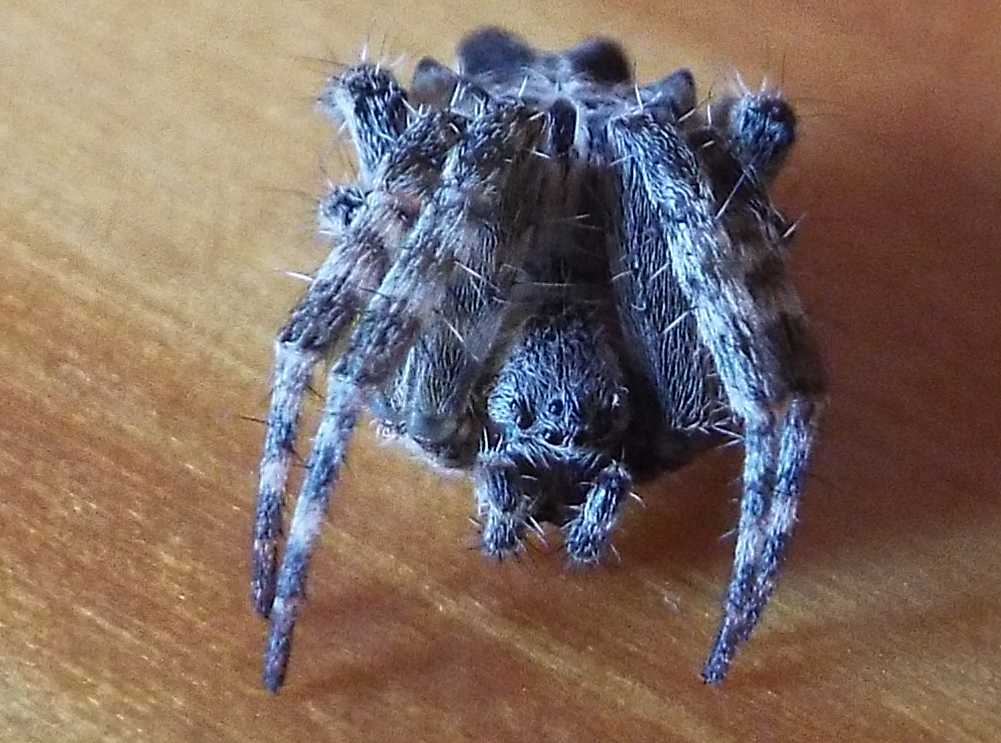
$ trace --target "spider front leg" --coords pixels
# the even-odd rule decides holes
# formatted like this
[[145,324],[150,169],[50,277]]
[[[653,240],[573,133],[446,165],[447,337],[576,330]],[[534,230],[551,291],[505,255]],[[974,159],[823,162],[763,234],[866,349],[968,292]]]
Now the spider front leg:
[[[394,383],[392,411],[401,429],[441,464],[471,463],[479,435],[479,425],[470,420],[469,397],[473,387],[481,377],[512,304],[511,297],[520,274],[519,270],[533,241],[534,232],[526,232],[511,239],[501,229],[480,229],[477,241],[469,241],[462,261],[457,260],[444,288],[442,299],[434,308],[416,344],[412,346],[405,364]],[[531,189],[519,195],[530,201]]]
[[376,172],[385,156],[396,149],[396,142],[408,127],[410,107],[405,91],[388,71],[376,64],[359,64],[329,78],[317,100],[318,109],[349,131],[358,156],[359,180],[366,188],[376,179]]
[[273,692],[283,684],[296,618],[302,604],[310,555],[366,391],[384,384],[393,374],[444,293],[450,273],[467,260],[474,247],[495,235],[501,248],[518,239],[526,224],[518,208],[534,180],[529,156],[539,135],[540,121],[520,105],[498,104],[470,123],[448,155],[438,188],[401,246],[393,264],[361,313],[344,351],[330,370],[326,404],[295,510],[278,579],[264,661],[263,682]]
[[712,107],[712,126],[717,133],[725,137],[729,151],[742,170],[753,174],[763,181],[770,181],[779,171],[796,140],[797,117],[789,103],[777,93],[763,90],[757,93],[728,96]]
[[518,277],[517,266],[521,265],[528,240],[520,240],[504,247],[498,244],[498,235],[486,233],[483,240],[451,274],[442,301],[435,310],[419,340],[410,350],[404,377],[396,388],[398,413],[405,433],[444,466],[468,465],[475,454],[479,431],[469,404],[470,393],[480,378],[509,309],[508,298]]
[[625,210],[637,203],[651,206],[660,225],[657,232],[664,268],[671,271],[691,305],[701,341],[709,350],[732,410],[745,422],[745,455],[740,521],[732,576],[717,637],[703,671],[705,681],[716,684],[724,678],[737,645],[749,637],[768,598],[790,536],[826,389],[822,367],[795,293],[786,275],[782,251],[752,205],[767,200],[752,173],[727,194],[714,193],[701,161],[679,131],[642,112],[611,120],[607,130],[613,158],[619,162],[621,202]]
[[333,249],[314,277],[276,340],[272,390],[261,462],[252,551],[251,597],[255,610],[266,617],[270,612],[274,594],[277,551],[281,530],[281,510],[302,400],[316,363],[340,337],[360,306],[380,282],[393,255],[430,192],[436,187],[445,156],[458,137],[460,128],[450,115],[438,111],[421,113],[385,154],[371,176],[371,189],[367,194],[355,187],[336,187],[321,201],[318,216],[319,227],[334,238]]
[[527,236],[504,246],[499,243],[501,235],[494,231],[482,231],[482,242],[472,244],[465,260],[456,263],[445,288],[442,300],[435,308],[396,374],[383,391],[375,394],[369,404],[370,409],[379,419],[384,432],[396,436],[404,435],[417,444],[438,466],[467,468],[475,459],[482,424],[471,405],[470,396],[491,356],[494,345],[513,304],[511,298],[530,241]]

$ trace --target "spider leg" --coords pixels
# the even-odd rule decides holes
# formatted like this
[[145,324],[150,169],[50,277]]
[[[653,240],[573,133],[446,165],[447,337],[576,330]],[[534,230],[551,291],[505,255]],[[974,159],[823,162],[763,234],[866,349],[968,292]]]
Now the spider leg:
[[366,186],[372,182],[384,157],[395,148],[396,142],[409,126],[409,109],[406,93],[389,71],[377,65],[362,63],[330,77],[317,100],[317,108],[349,132],[358,155],[359,179]]
[[762,91],[723,98],[713,109],[717,122],[714,126],[716,132],[726,137],[731,154],[740,164],[743,170],[752,172],[764,181],[770,181],[779,171],[796,140],[797,119],[791,105],[777,92]]
[[718,392],[709,375],[711,360],[699,341],[696,320],[689,303],[665,260],[665,247],[661,237],[659,216],[653,204],[647,201],[631,198],[624,200],[616,231],[608,241],[612,287],[627,340],[626,351],[648,379],[652,380],[657,412],[668,430],[680,431],[694,429],[707,423],[704,412],[717,397]]
[[458,74],[447,66],[430,57],[425,57],[418,61],[413,74],[410,89],[411,98],[418,104],[457,111],[473,116],[478,108],[490,103],[492,99],[489,93],[476,83],[469,79]]
[[255,610],[266,617],[270,612],[274,593],[278,541],[282,531],[281,510],[302,399],[317,361],[338,341],[357,311],[381,282],[394,251],[407,233],[423,201],[438,182],[445,156],[460,132],[446,113],[426,112],[418,116],[383,159],[374,176],[374,187],[358,206],[350,207],[362,194],[358,189],[334,189],[320,205],[321,228],[344,234],[319,269],[276,340],[273,382],[261,462],[252,551],[251,597]]
[[[450,449],[467,444],[475,445],[479,432],[457,437],[466,420],[470,392],[479,378],[488,360],[487,356],[506,316],[506,308],[501,299],[487,298],[479,300],[459,292],[465,287],[450,284],[444,300],[419,344],[411,349],[409,362],[410,382],[405,403],[406,432],[419,444],[432,450],[442,447]],[[514,272],[505,268],[503,282],[495,285],[497,297],[506,295],[514,281]]]
[[531,243],[528,239],[517,239],[506,245],[498,244],[496,234],[486,233],[482,242],[472,245],[464,262],[456,264],[448,279],[442,301],[427,320],[419,336],[390,382],[369,401],[370,410],[379,417],[383,432],[398,436],[404,434],[419,446],[437,465],[449,467],[468,467],[475,459],[482,423],[476,415],[470,396],[493,358],[495,343],[514,305],[510,299],[520,274],[518,270]]
[[283,682],[292,640],[294,624],[301,606],[311,551],[363,401],[363,393],[388,381],[421,330],[429,311],[441,302],[449,275],[458,264],[465,263],[477,244],[494,239],[505,245],[523,229],[523,215],[513,207],[524,202],[525,190],[533,181],[530,155],[542,123],[522,106],[498,104],[470,123],[448,155],[440,184],[398,252],[396,259],[359,317],[345,350],[330,369],[326,404],[292,520],[271,612],[271,624],[265,653],[263,679],[266,687],[275,692]]
[[740,518],[733,570],[718,634],[702,673],[709,684],[723,680],[737,645],[748,638],[766,602],[789,537],[814,438],[825,387],[822,367],[795,293],[786,276],[782,250],[754,216],[753,199],[740,186],[754,192],[755,177],[742,178],[731,194],[715,194],[697,154],[674,127],[660,125],[651,115],[642,113],[614,118],[607,128],[613,155],[619,163],[622,208],[626,211],[635,203],[652,205],[658,221],[663,263],[671,271],[691,305],[701,341],[709,350],[732,409],[745,424],[745,459]]
[[674,122],[684,118],[693,112],[697,105],[694,75],[686,68],[680,68],[668,76],[638,88],[637,95],[642,102],[644,110],[652,114],[661,122]]
[[[776,577],[794,527],[799,499],[805,479],[822,406],[820,400],[811,393],[792,393],[780,415],[757,426],[748,425],[745,435],[746,458],[759,460],[745,463],[744,486],[733,570],[724,605],[724,614],[702,673],[707,683],[719,683],[724,679],[737,646],[749,638],[774,588]],[[747,440],[748,432],[760,440],[755,442]],[[762,487],[750,488],[748,481],[757,483]]]
[[527,520],[532,514],[536,484],[533,475],[526,474],[524,460],[529,451],[527,447],[519,447],[520,458],[512,455],[505,444],[481,452],[476,465],[474,479],[479,514],[482,525],[481,548],[484,554],[499,559],[519,549]]
[[[519,270],[532,243],[528,235],[506,241],[498,231],[485,231],[483,239],[469,244],[464,260],[456,263],[445,288],[444,296],[420,341],[410,352],[409,365],[413,376],[406,405],[406,426],[408,434],[420,444],[432,447],[440,446],[455,438],[464,420],[471,390],[480,377],[508,314],[513,289],[520,275]],[[474,445],[479,435],[477,431],[464,438]]]
[[[444,297],[387,387],[373,398],[369,406],[381,420],[383,431],[396,435],[406,434],[440,465],[452,467],[472,465],[480,432],[476,421],[472,421],[469,395],[489,360],[496,339],[512,307],[511,298],[530,240],[515,240],[505,245],[498,244],[498,234],[484,232],[482,242],[472,244],[465,261],[456,263],[445,288]],[[429,57],[417,64],[410,89],[411,97],[437,107],[446,107],[472,117],[497,103],[482,88]]]
[[571,559],[579,563],[596,563],[600,558],[608,541],[608,537],[616,524],[621,503],[630,491],[632,481],[628,472],[622,464],[613,460],[591,478],[591,484],[578,516],[567,524],[565,547]]
[[[765,528],[766,540],[764,544],[761,568],[756,579],[754,606],[763,607],[774,588],[775,580],[796,520],[796,510],[805,479],[809,458],[817,432],[821,403],[809,395],[797,395],[792,397],[784,414],[785,418],[781,427],[782,436],[778,443],[778,457],[775,488],[772,505]],[[748,618],[748,632],[752,629],[758,617],[754,615]]]
[[[700,340],[695,316],[667,261],[659,217],[653,203],[646,199],[623,196],[618,216],[608,221],[615,229],[609,231],[607,246],[611,286],[624,339],[623,352],[634,375],[630,388],[638,404],[633,406],[633,434],[630,438],[627,459],[632,472],[641,476],[664,470],[674,470],[686,463],[712,440],[714,427],[727,419],[729,412],[721,402],[722,391],[714,374],[711,356]],[[608,201],[615,204],[616,194]]]
[[712,182],[713,189],[717,196],[736,200],[738,209],[724,208],[724,215],[733,223],[733,215],[742,213],[755,218],[747,223],[764,231],[768,242],[787,250],[793,242],[799,222],[788,220],[770,201],[764,191],[779,173],[796,138],[796,117],[791,107],[777,92],[762,92],[724,97],[714,107],[713,123],[697,122],[686,126],[686,137],[690,146],[696,150]]

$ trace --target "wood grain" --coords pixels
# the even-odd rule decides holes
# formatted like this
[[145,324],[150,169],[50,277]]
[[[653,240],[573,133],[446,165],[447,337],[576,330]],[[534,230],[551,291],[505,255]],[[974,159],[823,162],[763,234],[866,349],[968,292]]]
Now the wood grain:
[[[0,252],[0,738],[6,741],[461,741],[998,740],[1001,578],[998,436],[1001,143],[997,3],[913,5],[847,2],[688,2],[414,3],[262,2],[253,4],[7,1],[0,8]],[[274,698],[257,681],[263,627],[248,611],[246,561],[260,427],[241,418],[264,410],[271,337],[300,288],[277,269],[312,269],[322,253],[311,237],[311,200],[324,179],[345,174],[343,154],[310,104],[332,58],[351,60],[367,35],[390,51],[449,58],[456,38],[482,22],[509,25],[545,46],[560,47],[596,30],[625,40],[644,80],[685,63],[705,89],[733,77],[780,80],[803,114],[803,141],[778,190],[790,213],[807,212],[794,267],[832,368],[834,386],[822,449],[788,568],[763,625],[721,689],[705,688],[696,675],[711,638],[732,544],[719,539],[735,519],[736,455],[716,455],[644,489],[647,509],[630,508],[617,543],[624,561],[585,574],[565,571],[556,553],[497,568],[471,550],[469,485],[443,480],[361,432],[319,552],[288,686]]]

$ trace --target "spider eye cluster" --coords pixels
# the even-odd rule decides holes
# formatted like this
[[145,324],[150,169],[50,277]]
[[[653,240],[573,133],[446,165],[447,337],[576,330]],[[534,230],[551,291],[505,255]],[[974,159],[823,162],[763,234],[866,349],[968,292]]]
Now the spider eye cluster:
[[[625,427],[628,417],[628,411],[621,392],[606,394],[606,390],[585,390],[567,387],[555,393],[549,386],[531,390],[521,389],[519,393],[511,398],[507,407],[492,406],[491,417],[500,428],[516,429],[523,435],[529,435],[556,446],[571,442],[575,446],[597,446]],[[506,391],[499,387],[494,394],[503,395]],[[580,399],[575,402],[572,398],[576,394]]]

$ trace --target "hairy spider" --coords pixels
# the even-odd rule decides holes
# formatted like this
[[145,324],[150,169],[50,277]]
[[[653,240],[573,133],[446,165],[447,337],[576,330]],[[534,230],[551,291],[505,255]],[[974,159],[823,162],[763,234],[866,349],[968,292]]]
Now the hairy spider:
[[[768,600],[791,533],[824,398],[824,372],[784,263],[794,228],[772,205],[766,189],[795,139],[795,115],[777,92],[744,90],[698,107],[693,77],[685,68],[649,85],[635,85],[623,50],[613,41],[593,38],[560,53],[543,53],[499,29],[481,29],[459,43],[457,72],[429,58],[419,61],[408,93],[382,66],[362,62],[330,77],[318,101],[322,110],[349,131],[358,154],[358,180],[332,188],[319,202],[318,224],[332,248],[277,338],[252,549],[252,601],[257,612],[271,618],[262,680],[274,692],[283,683],[310,558],[353,429],[366,404],[384,432],[406,441],[439,466],[472,471],[484,553],[498,557],[520,549],[525,530],[546,521],[563,527],[567,556],[577,563],[595,563],[603,553],[633,479],[680,466],[708,447],[742,438],[745,458],[735,559],[718,632],[701,675],[710,684],[723,680],[737,645],[748,638]],[[335,349],[323,412],[278,570],[282,504],[303,394],[317,362]]]

